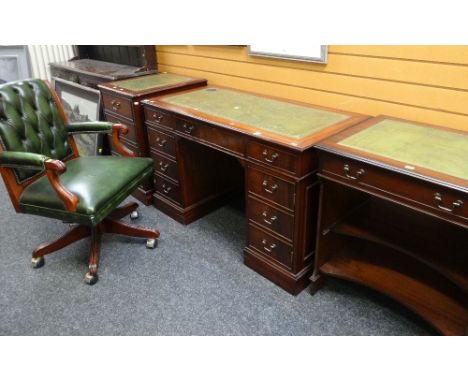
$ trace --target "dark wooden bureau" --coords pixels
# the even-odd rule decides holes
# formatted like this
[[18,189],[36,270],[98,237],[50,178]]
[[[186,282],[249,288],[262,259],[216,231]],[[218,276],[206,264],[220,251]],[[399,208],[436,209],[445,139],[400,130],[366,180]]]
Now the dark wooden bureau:
[[[150,151],[148,145],[148,135],[144,123],[143,108],[140,102],[150,96],[166,94],[177,90],[188,89],[200,86],[206,85],[206,80],[193,78],[167,73],[159,73],[125,80],[106,83],[98,85],[101,93],[105,119],[111,122],[125,124],[128,128],[128,135],[121,137],[122,141],[126,145],[139,156],[150,156]],[[150,180],[140,186],[134,195],[137,198],[147,205],[152,203],[154,189],[152,180]],[[112,146],[111,148],[112,153],[118,155]],[[108,140],[112,145],[112,139]]]
[[156,73],[157,69],[156,53],[156,49],[154,45],[148,46],[110,45],[79,45],[75,47],[77,56],[68,61],[63,62],[51,63],[50,68],[52,77],[59,78],[80,84],[84,86],[97,89],[98,84],[106,82],[147,75]]
[[344,131],[319,143],[321,190],[320,209],[314,274],[311,278],[311,292],[320,288],[325,277],[332,276],[360,283],[384,293],[405,305],[430,323],[442,334],[468,335],[468,133],[386,117],[376,117]]
[[228,199],[234,190],[245,186],[247,237],[244,260],[247,265],[293,294],[300,292],[307,284],[312,270],[315,242],[313,233],[316,226],[319,186],[316,174],[318,163],[317,151],[311,146],[319,140],[367,118],[361,115],[265,97],[219,87],[205,87],[142,100],[151,154],[155,161],[155,182],[154,205],[181,223],[187,224],[202,216]]

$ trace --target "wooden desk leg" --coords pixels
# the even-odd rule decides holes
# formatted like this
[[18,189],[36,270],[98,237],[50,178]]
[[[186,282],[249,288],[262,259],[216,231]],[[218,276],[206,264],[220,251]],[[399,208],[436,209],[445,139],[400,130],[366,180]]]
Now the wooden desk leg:
[[323,286],[326,277],[318,272],[316,269],[313,274],[309,279],[311,283],[310,284],[309,291],[311,295],[313,295]]
[[314,272],[310,279],[310,293],[313,295],[323,286],[326,276],[320,273],[320,269],[334,253],[338,253],[346,243],[345,239],[341,237],[333,236],[330,231],[331,227],[346,216],[349,212],[369,199],[368,195],[331,182],[322,178],[320,190],[318,218],[318,228],[316,232],[316,249],[314,263]]

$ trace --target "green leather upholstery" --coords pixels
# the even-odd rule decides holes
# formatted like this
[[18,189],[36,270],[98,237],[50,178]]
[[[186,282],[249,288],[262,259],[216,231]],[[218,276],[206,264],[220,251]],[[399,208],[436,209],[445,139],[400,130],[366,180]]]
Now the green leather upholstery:
[[70,123],[64,127],[68,133],[98,133],[111,132],[113,123],[109,122],[98,121],[92,122],[78,122]]
[[13,168],[19,184],[44,170],[44,163],[48,158],[63,160],[66,164],[66,171],[59,175],[60,184],[79,199],[76,212],[69,212],[45,174],[27,186],[19,197],[19,208],[21,212],[35,214],[80,224],[95,226],[111,212],[147,178],[153,173],[153,162],[152,158],[98,157],[81,157],[69,159],[74,155],[69,135],[79,133],[102,133],[111,131],[113,124],[109,122],[89,122],[65,124],[51,91],[44,81],[35,79],[3,84],[0,88],[0,142],[3,150],[0,154],[0,166]]
[[[21,152],[41,154],[48,157],[61,160],[71,156],[73,152],[63,120],[50,90],[43,80],[28,80],[4,84],[0,88],[0,143],[5,151]],[[41,171],[23,168],[18,168],[14,170],[18,180],[23,181]]]
[[40,154],[24,152],[0,152],[0,166],[20,169],[39,170],[44,169],[44,161],[49,158]]
[[149,158],[131,158],[103,156],[101,157],[82,157],[71,160],[66,163],[68,169],[60,177],[61,183],[70,191],[80,199],[76,213],[69,213],[56,193],[52,188],[47,177],[42,177],[35,181],[25,189],[20,198],[20,207],[22,212],[34,214],[58,219],[68,222],[95,226],[114,209],[153,172],[153,160]]

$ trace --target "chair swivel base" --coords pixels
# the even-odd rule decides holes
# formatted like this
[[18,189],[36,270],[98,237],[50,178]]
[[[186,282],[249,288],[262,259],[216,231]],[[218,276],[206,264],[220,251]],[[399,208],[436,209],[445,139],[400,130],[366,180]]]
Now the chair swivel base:
[[85,275],[84,282],[90,285],[95,284],[98,280],[98,276],[97,272],[99,263],[101,238],[102,234],[107,233],[113,233],[123,235],[147,238],[146,246],[151,249],[155,248],[160,234],[158,230],[141,227],[132,226],[120,220],[127,215],[131,215],[132,220],[138,217],[137,209],[138,203],[133,202],[117,208],[95,227],[91,227],[83,225],[73,225],[69,231],[54,241],[41,245],[34,250],[32,256],[32,265],[35,269],[44,266],[44,256],[61,249],[83,238],[91,236],[91,249],[89,258],[88,271]]

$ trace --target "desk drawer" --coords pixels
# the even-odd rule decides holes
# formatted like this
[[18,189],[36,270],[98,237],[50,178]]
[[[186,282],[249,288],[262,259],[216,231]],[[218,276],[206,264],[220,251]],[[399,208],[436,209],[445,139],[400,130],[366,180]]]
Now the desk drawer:
[[128,122],[127,120],[123,120],[107,113],[105,113],[105,119],[110,122],[115,123],[119,123],[124,125],[128,127],[128,131],[127,135],[123,135],[124,138],[128,140],[134,142],[136,145],[136,129],[133,123]]
[[269,230],[271,230],[287,239],[291,241],[293,240],[294,224],[294,217],[277,209],[259,201],[249,196],[247,200],[247,215],[248,219]]
[[465,225],[468,218],[468,198],[466,194],[428,182],[414,178],[405,174],[401,174],[357,161],[329,154],[323,155],[322,165],[322,170],[324,174],[330,174],[351,185],[355,185],[381,195],[401,199],[406,203],[428,211],[444,217],[448,217],[465,220]]
[[195,122],[191,122],[179,119],[176,122],[175,130],[183,136],[188,137],[193,137],[198,141],[205,142],[218,147],[224,150],[244,157],[244,152],[245,142],[242,136],[239,134],[234,133],[224,128]]
[[112,94],[104,93],[102,95],[104,108],[106,112],[108,111],[123,116],[132,120],[134,120],[132,110],[132,104],[131,100],[120,97]]
[[155,177],[155,187],[156,191],[166,198],[168,198],[175,202],[179,204],[181,203],[181,191],[178,185],[173,182],[161,177],[157,175]]
[[144,110],[145,122],[146,122],[153,125],[159,125],[173,129],[175,125],[175,118],[168,114],[160,111],[156,109],[150,108],[145,107]]
[[282,169],[294,174],[296,173],[296,164],[298,161],[298,157],[294,155],[283,150],[280,150],[274,147],[267,145],[254,141],[249,141],[247,148],[247,156],[250,158],[265,164],[266,165],[280,169]]
[[250,224],[248,225],[248,245],[266,256],[276,260],[277,261],[291,270],[292,264],[293,247],[289,245],[256,227]]
[[157,174],[166,176],[177,182],[179,178],[178,173],[178,169],[177,162],[173,160],[167,158],[151,150],[151,156],[154,161],[154,168]]
[[151,149],[159,151],[163,153],[171,156],[175,158],[176,156],[176,143],[173,134],[168,134],[148,125],[147,126],[148,141]]
[[250,167],[247,168],[247,176],[248,192],[255,194],[263,198],[276,203],[287,208],[294,211],[295,187],[294,183],[288,182],[279,178],[267,174]]

